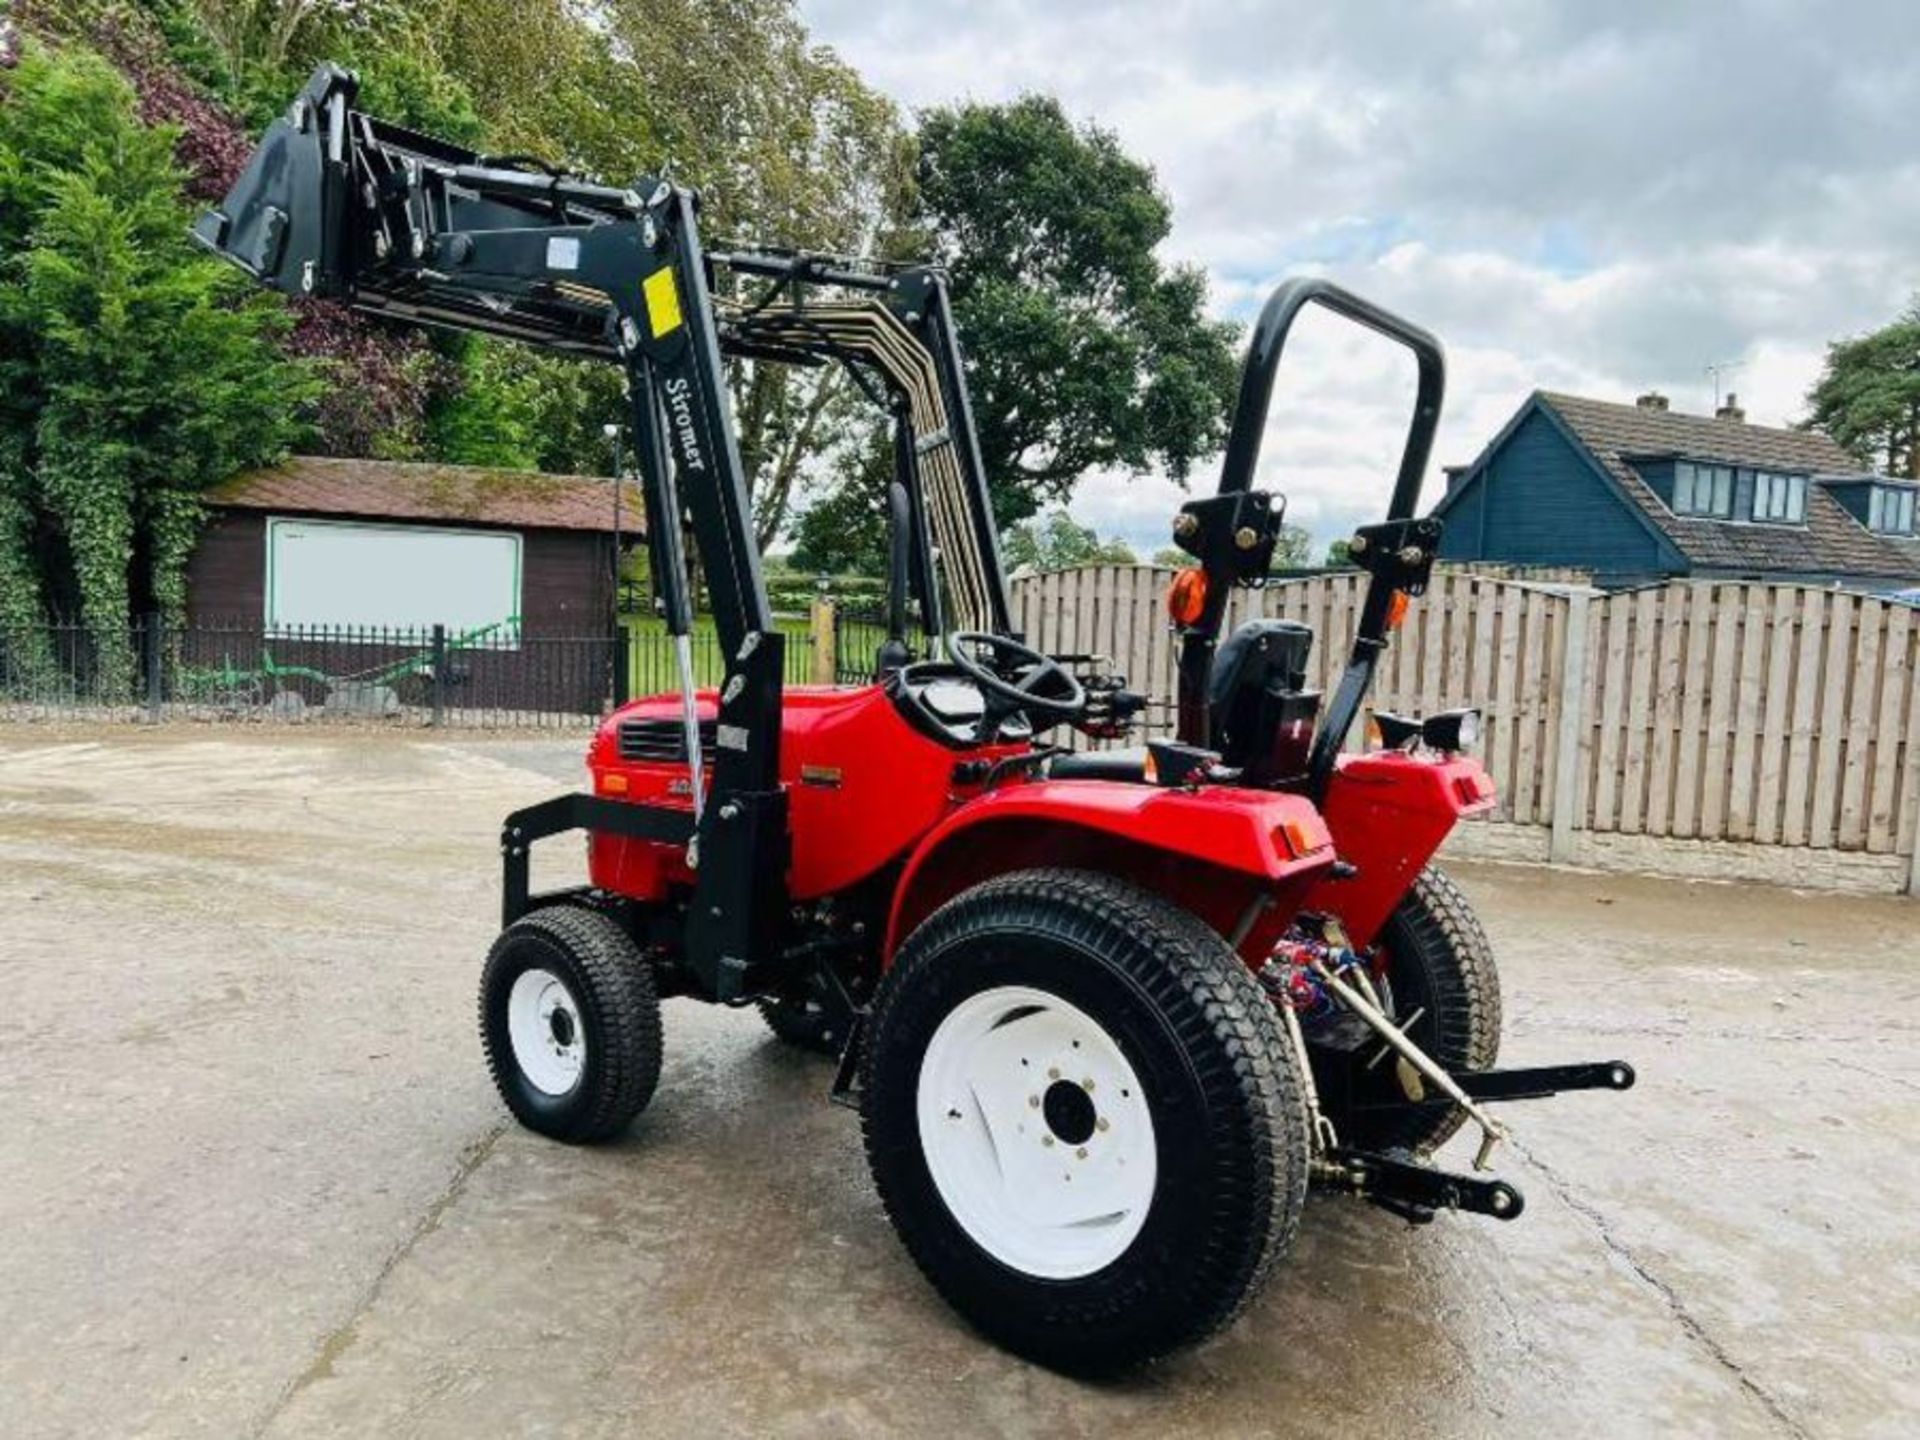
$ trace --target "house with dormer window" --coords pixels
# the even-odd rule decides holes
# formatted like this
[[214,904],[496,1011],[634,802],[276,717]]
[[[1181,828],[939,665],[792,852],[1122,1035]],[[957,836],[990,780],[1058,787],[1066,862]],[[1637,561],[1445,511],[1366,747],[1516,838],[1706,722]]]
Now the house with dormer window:
[[1749,424],[1733,396],[1712,417],[1676,413],[1661,394],[1645,394],[1631,405],[1536,391],[1471,465],[1449,468],[1447,491],[1434,512],[1445,521],[1442,559],[1588,569],[1598,585],[1613,588],[1674,578],[1815,583],[1888,594],[1920,587],[1920,533],[1916,533],[1917,482],[1871,474],[1826,435]]

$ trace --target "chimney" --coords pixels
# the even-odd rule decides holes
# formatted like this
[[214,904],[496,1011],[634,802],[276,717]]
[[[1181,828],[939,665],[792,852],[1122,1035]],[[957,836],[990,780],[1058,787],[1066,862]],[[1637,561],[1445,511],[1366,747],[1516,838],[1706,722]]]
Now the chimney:
[[1639,409],[1656,412],[1666,412],[1670,409],[1668,397],[1656,391],[1649,391],[1636,398],[1635,404]]
[[1729,391],[1724,403],[1715,412],[1717,419],[1738,423],[1745,422],[1746,412],[1737,403],[1737,395]]

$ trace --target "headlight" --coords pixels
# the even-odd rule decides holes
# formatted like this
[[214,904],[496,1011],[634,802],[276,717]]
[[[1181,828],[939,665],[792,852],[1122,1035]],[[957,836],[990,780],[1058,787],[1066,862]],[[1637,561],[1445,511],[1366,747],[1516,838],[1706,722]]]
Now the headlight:
[[1421,724],[1421,735],[1425,744],[1433,749],[1448,753],[1457,753],[1471,748],[1478,743],[1480,736],[1480,712],[1474,709],[1460,709],[1439,714],[1426,718]]

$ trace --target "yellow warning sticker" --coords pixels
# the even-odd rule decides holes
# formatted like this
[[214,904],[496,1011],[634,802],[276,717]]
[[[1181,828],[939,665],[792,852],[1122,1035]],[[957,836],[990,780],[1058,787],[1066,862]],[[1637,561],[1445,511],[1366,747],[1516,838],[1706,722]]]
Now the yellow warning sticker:
[[677,287],[672,267],[668,265],[647,277],[642,285],[653,338],[659,338],[680,327],[683,319]]

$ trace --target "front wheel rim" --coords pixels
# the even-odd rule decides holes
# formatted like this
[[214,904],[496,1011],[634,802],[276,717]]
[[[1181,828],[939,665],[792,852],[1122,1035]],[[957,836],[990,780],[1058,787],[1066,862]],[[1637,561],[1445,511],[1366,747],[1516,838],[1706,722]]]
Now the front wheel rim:
[[999,986],[967,997],[940,1022],[923,1054],[917,1090],[917,1115],[923,1154],[936,1189],[963,1231],[995,1260],[1031,1276],[1062,1281],[1091,1275],[1118,1260],[1137,1238],[1152,1205],[1157,1179],[1157,1146],[1152,1117],[1136,1071],[1113,1036],[1087,1013],[1052,993],[1026,986]]
[[531,1086],[546,1095],[560,1098],[578,1086],[586,1061],[587,1045],[579,1003],[562,979],[549,970],[532,968],[521,973],[514,981],[507,1002],[508,1037],[516,1066]]

